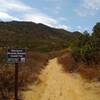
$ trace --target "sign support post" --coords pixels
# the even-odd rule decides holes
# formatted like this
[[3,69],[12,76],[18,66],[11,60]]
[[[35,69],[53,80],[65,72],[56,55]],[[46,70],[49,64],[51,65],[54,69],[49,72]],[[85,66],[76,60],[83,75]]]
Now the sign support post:
[[15,62],[15,100],[18,100],[18,68],[19,70],[18,66],[19,67],[17,62],[16,64]]

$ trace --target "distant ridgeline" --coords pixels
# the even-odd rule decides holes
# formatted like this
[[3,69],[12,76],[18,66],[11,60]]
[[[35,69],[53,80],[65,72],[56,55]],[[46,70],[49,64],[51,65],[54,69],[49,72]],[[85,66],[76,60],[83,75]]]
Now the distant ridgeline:
[[79,32],[72,32],[66,31],[62,29],[58,29],[52,28],[42,24],[38,24],[31,22],[21,22],[13,21],[11,22],[0,22],[0,47],[6,48],[7,47],[12,47],[27,48],[31,50],[33,50],[43,52],[55,51],[58,50],[68,47],[69,43],[74,40],[78,38],[79,36],[80,38],[81,33]]

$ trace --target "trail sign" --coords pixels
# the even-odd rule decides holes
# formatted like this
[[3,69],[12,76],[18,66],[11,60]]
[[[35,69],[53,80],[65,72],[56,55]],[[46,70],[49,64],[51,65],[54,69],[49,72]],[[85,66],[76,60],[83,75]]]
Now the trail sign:
[[7,59],[8,63],[25,63],[25,58],[26,54],[25,49],[8,49],[7,54]]
[[8,49],[7,54],[7,59],[8,63],[14,63],[15,65],[15,100],[19,100],[18,97],[18,77],[19,67],[19,63],[24,63],[25,62],[25,58],[26,54],[25,49],[20,49],[14,48],[12,49]]

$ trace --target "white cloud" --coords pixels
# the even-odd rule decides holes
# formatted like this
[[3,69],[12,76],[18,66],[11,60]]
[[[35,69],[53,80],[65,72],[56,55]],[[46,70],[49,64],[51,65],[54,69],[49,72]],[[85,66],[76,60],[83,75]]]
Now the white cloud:
[[[49,16],[39,11],[38,9],[34,8],[31,7],[25,4],[19,0],[0,0],[0,19],[4,21],[18,20],[21,21],[19,20],[24,21],[30,21],[38,23],[42,23],[49,26],[59,28],[69,29],[68,28],[66,25],[60,24],[60,21]],[[13,13],[13,12],[17,14],[18,15],[19,15],[18,19]],[[56,8],[59,9],[61,8]],[[57,1],[59,0],[55,0]]]
[[4,21],[18,20],[21,20],[13,15],[11,15],[11,12],[21,12],[31,9],[31,8],[25,5],[17,0],[0,0],[0,19]]
[[71,28],[65,25],[59,25],[55,28],[61,28],[66,30],[70,30]]
[[2,12],[0,12],[0,19],[2,19],[4,21],[8,21],[15,20],[19,21],[19,19],[6,13]]
[[83,7],[87,9],[97,10],[100,9],[100,0],[84,0]]
[[79,8],[75,10],[76,12],[79,16],[83,16],[94,15],[100,11],[100,0],[82,0],[82,1],[79,7],[77,7]]
[[23,20],[28,21],[32,21],[38,23],[42,23],[46,25],[53,26],[58,23],[57,22],[55,19],[54,19],[44,14],[40,13],[36,12],[38,13],[35,12],[33,12],[29,14],[26,14],[22,17],[24,17]]
[[76,27],[79,32],[82,32],[83,30],[84,29],[80,26],[78,26]]
[[11,11],[24,11],[32,9],[32,8],[24,4],[18,0],[0,0],[0,11],[4,11],[7,12],[10,10]]
[[68,30],[72,29],[66,25],[62,24],[60,24],[57,20],[46,15],[41,13],[32,13],[30,14],[25,14],[24,16],[24,20],[27,21],[32,21],[38,23],[42,23],[51,27],[60,28],[67,30]]
[[83,32],[86,30],[89,31],[86,27],[78,26],[74,27],[78,30],[76,31]]

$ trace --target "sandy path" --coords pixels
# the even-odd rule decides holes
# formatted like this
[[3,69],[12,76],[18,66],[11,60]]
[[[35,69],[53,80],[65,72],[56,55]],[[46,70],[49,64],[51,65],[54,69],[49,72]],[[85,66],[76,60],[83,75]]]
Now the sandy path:
[[40,79],[43,81],[39,84],[37,85],[34,85],[30,87],[31,89],[30,91],[24,92],[24,100],[100,100],[100,83],[96,83],[88,84],[90,83],[85,83],[81,77],[79,75],[75,74],[67,74],[63,72],[62,67],[62,66],[57,63],[57,59],[52,59],[54,60],[50,60],[49,64],[47,65],[46,69],[45,69],[41,72]]

